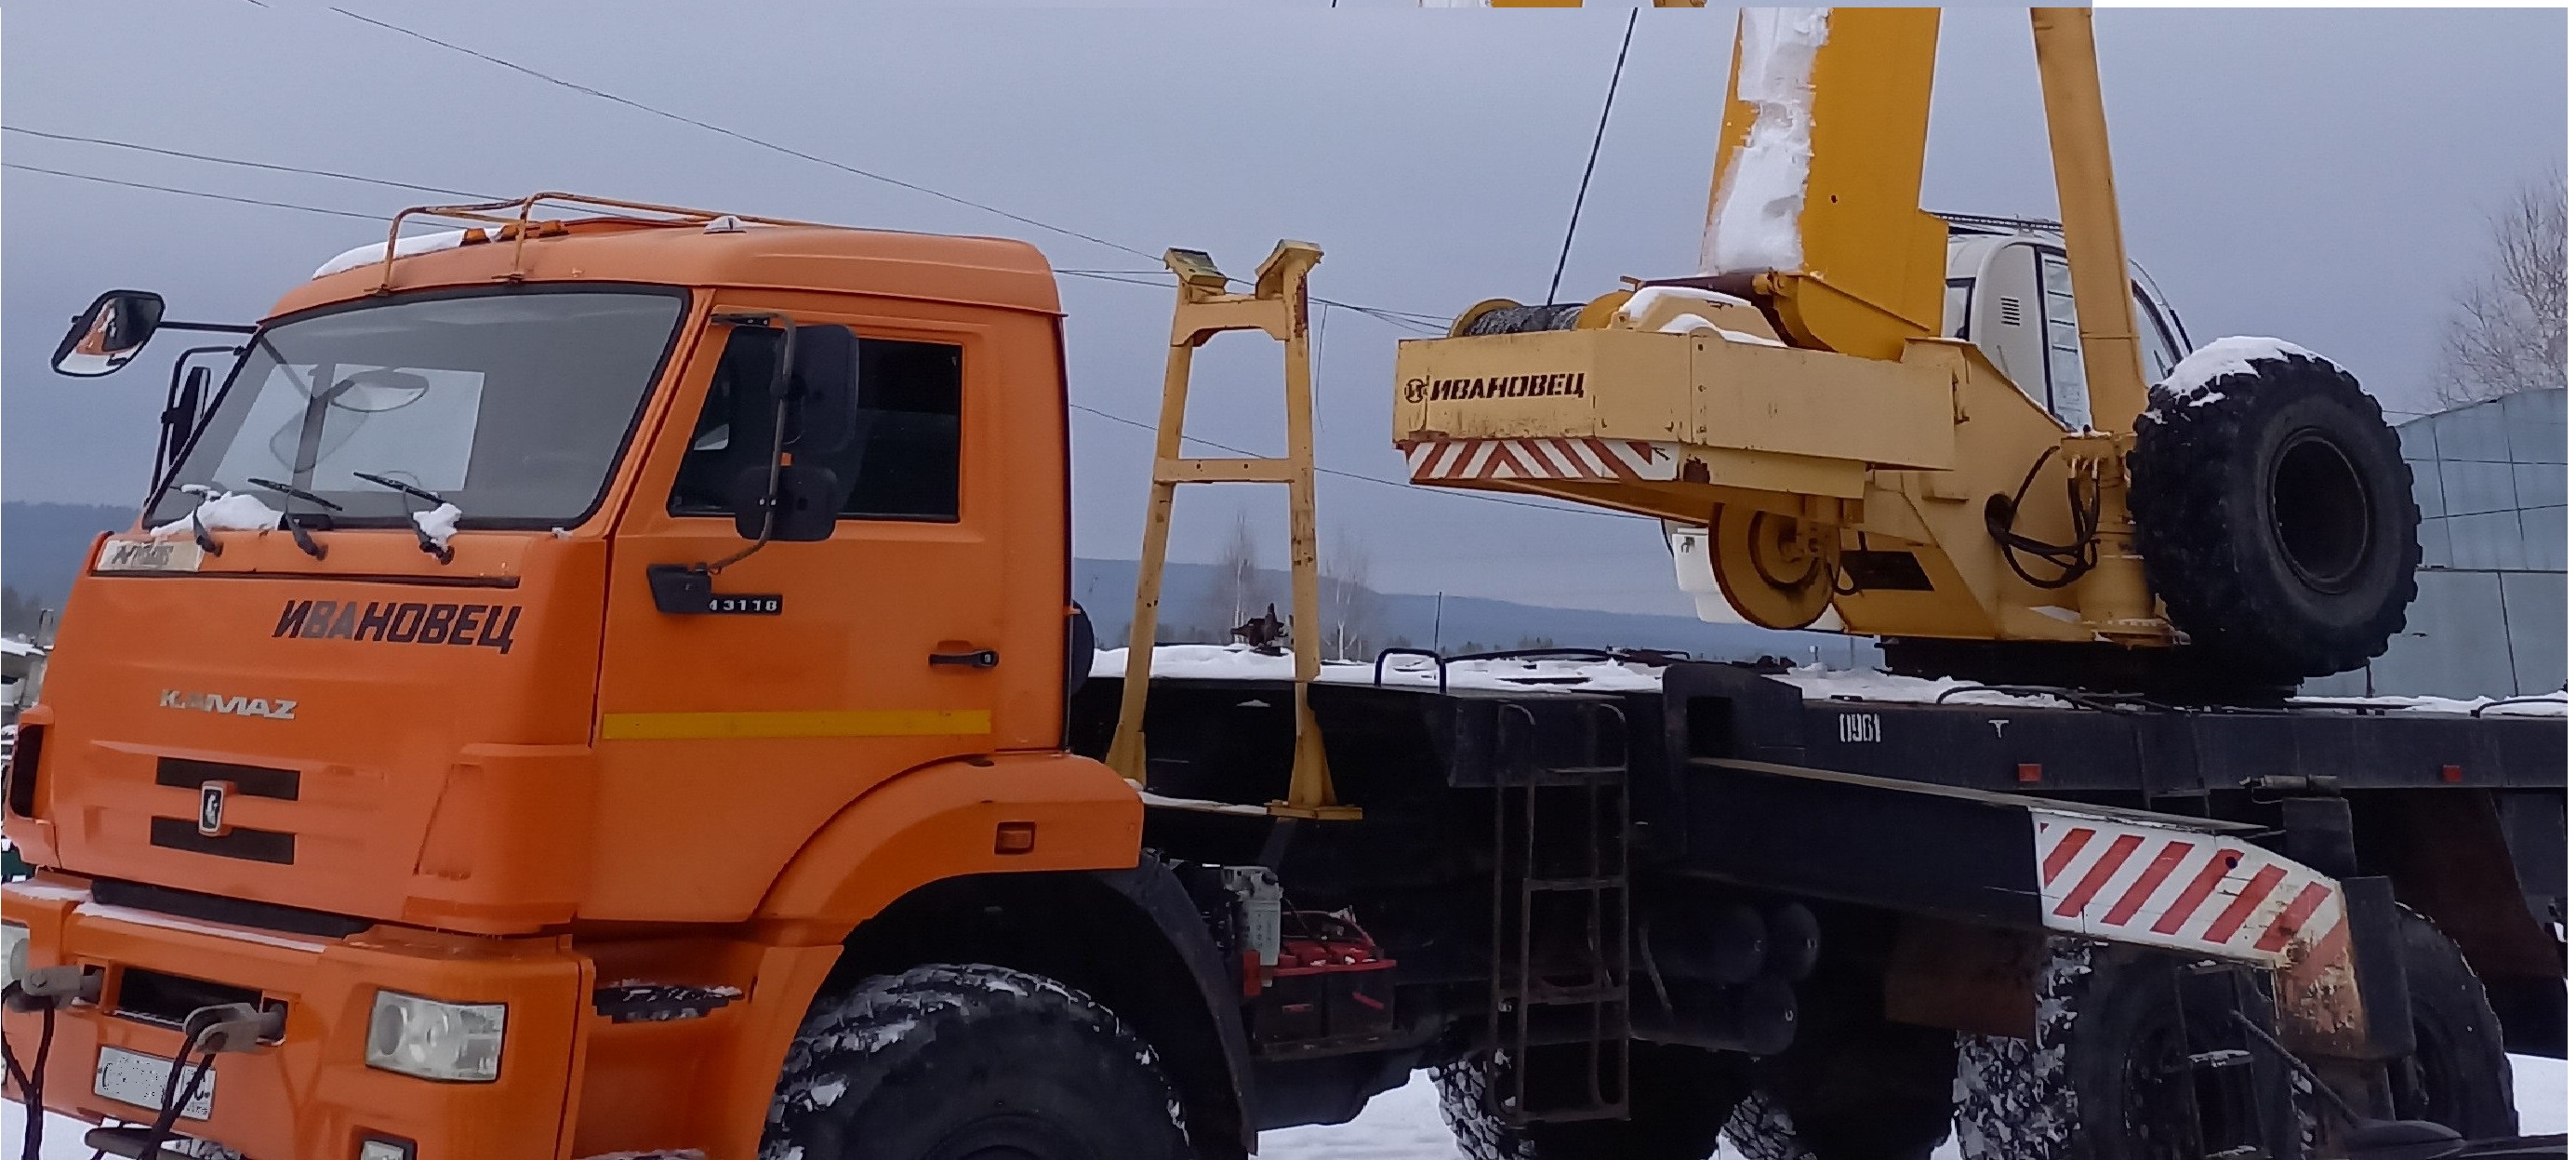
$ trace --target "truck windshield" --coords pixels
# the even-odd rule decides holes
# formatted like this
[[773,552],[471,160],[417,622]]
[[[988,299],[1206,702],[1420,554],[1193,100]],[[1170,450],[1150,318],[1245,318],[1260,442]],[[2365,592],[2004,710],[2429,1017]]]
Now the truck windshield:
[[[467,527],[549,526],[578,522],[598,504],[614,463],[673,340],[686,297],[678,291],[589,289],[529,290],[393,301],[296,318],[260,334],[146,520],[156,523],[179,519],[197,502],[180,489],[196,484],[222,491],[258,491],[253,478],[289,483],[341,506],[327,515],[332,526],[399,525],[422,501],[354,477],[353,471],[382,476],[437,493],[460,508]],[[264,500],[308,513],[313,507],[261,491]]]

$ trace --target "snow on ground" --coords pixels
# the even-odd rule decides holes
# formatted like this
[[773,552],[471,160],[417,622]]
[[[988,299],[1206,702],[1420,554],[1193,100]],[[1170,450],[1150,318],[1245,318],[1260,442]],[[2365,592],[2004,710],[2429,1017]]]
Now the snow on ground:
[[[1436,1091],[1427,1073],[1417,1073],[1409,1084],[1376,1097],[1355,1121],[1339,1125],[1313,1126],[1267,1132],[1261,1136],[1260,1160],[1453,1160],[1458,1155],[1439,1116]],[[2564,1061],[2514,1056],[2516,1095],[2525,1134],[2557,1133],[2567,1131],[2568,1075]],[[49,1116],[42,1160],[88,1160],[90,1150],[77,1144],[87,1125],[59,1116]],[[0,1100],[0,1154],[16,1156],[25,1117],[18,1104]],[[1956,1160],[1956,1149],[1947,1143],[1933,1153],[1933,1160]],[[1718,1154],[1725,1160],[1742,1160],[1731,1146]]]
[[[1901,676],[1870,669],[1835,669],[1810,664],[1773,677],[1798,688],[1810,700],[1837,699],[1921,704],[1946,698],[1950,704],[2061,708],[2066,702],[2051,695],[1996,692],[1964,680]],[[1660,666],[1607,660],[1505,658],[1451,662],[1447,667],[1448,687],[1455,689],[1568,690],[1598,692],[1649,691],[1662,687]],[[1157,678],[1286,682],[1294,678],[1294,658],[1287,653],[1265,654],[1241,644],[1224,645],[1165,645],[1155,648],[1153,674]],[[2295,704],[2334,708],[2373,708],[2399,712],[2464,713],[2495,702],[2491,698],[2387,697],[2294,697]],[[1382,681],[1389,686],[1432,687],[1438,682],[1438,668],[1426,657],[1396,656],[1387,659]],[[1326,661],[1317,680],[1337,684],[1369,684],[1379,676],[1373,664]],[[2496,715],[2565,716],[2566,700],[2563,692],[2546,699],[2520,699],[2491,711]],[[1096,651],[1091,676],[1109,678],[1124,677],[1128,649]]]
[[[1409,1084],[1376,1097],[1360,1116],[1347,1124],[1296,1128],[1263,1133],[1259,1155],[1262,1160],[1455,1160],[1458,1154],[1439,1115],[1437,1093],[1427,1073],[1416,1073]],[[2564,1061],[2517,1056],[2513,1058],[2517,1101],[2521,1111],[2521,1130],[2528,1135],[2567,1131],[2568,1074]],[[1934,1151],[1931,1160],[1958,1160],[1956,1146],[1946,1143]],[[1743,1160],[1731,1145],[1720,1149],[1721,1160]]]

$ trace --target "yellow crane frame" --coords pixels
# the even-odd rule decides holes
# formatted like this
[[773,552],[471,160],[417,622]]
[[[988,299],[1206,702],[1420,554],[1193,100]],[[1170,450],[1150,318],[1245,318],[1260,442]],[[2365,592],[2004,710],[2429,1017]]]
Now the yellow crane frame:
[[[2030,10],[2095,430],[2065,432],[1969,344],[1939,336],[1947,228],[1918,207],[1939,20],[1938,9],[1768,10],[1762,29],[1792,18],[1823,20],[1804,78],[1807,157],[1792,268],[1702,269],[1697,276],[1636,284],[1591,301],[1572,321],[1496,331],[1475,321],[1509,301],[1479,303],[1444,337],[1399,346],[1394,434],[1419,483],[1546,495],[1712,527],[1711,556],[1729,600],[1755,624],[1802,628],[1831,605],[1851,632],[1932,637],[2171,644],[2130,539],[2124,458],[2145,399],[2088,8]],[[2060,542],[2089,535],[2093,564],[2067,589],[2041,587],[2010,567],[1987,528],[1986,504],[2054,461],[2051,488],[2070,482],[2100,513],[2086,528],[2078,511],[2030,511],[2019,530]],[[1730,178],[1763,118],[1783,116],[1743,92],[1749,31],[1757,54],[1774,50],[1742,15],[1709,200],[1711,238],[1721,225]]]

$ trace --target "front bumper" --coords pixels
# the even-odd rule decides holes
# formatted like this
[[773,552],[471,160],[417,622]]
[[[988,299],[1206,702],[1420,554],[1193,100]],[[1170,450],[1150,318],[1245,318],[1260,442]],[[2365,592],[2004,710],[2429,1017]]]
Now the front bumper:
[[[80,879],[49,877],[0,886],[7,921],[28,927],[30,967],[75,964],[105,972],[99,1001],[60,1008],[42,1087],[48,1109],[83,1119],[149,1120],[153,1110],[93,1094],[94,1069],[102,1045],[173,1059],[183,1043],[179,1029],[123,1010],[120,986],[126,971],[140,969],[259,992],[262,1001],[286,1004],[282,1039],[215,1059],[216,1096],[208,1120],[179,1120],[181,1134],[222,1144],[254,1160],[354,1160],[366,1138],[410,1141],[419,1160],[549,1158],[561,1155],[581,1018],[594,981],[591,963],[556,938],[495,939],[381,926],[341,940],[282,933],[99,904]],[[496,1082],[441,1083],[366,1067],[364,1046],[374,995],[381,988],[454,1002],[508,1004],[508,1031]],[[7,1013],[4,1032],[17,1059],[32,1061],[41,1031],[40,1014]]]

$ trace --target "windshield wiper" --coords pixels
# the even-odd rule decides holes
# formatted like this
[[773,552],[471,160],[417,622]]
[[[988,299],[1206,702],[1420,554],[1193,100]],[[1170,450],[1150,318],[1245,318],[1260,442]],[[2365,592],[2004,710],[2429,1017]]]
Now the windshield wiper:
[[[363,472],[351,471],[352,477],[405,494],[443,505],[449,502],[439,493],[384,476]],[[434,556],[442,565],[452,562],[453,550],[437,540],[415,519],[409,519],[419,549]]]
[[443,496],[436,492],[387,477],[365,472],[353,471],[349,473],[355,478],[409,495],[442,504],[448,502]]
[[[247,477],[246,482],[254,486],[273,491],[293,498],[306,500],[332,511],[344,510],[341,505],[304,489],[287,484],[255,477]],[[297,547],[316,560],[324,559],[327,554],[326,549],[312,537],[304,525],[290,509],[281,513],[281,518]]]

